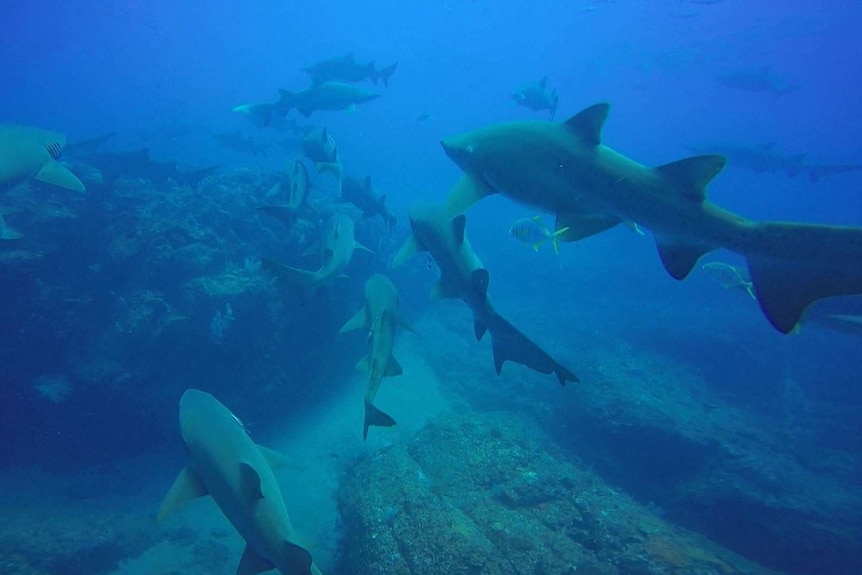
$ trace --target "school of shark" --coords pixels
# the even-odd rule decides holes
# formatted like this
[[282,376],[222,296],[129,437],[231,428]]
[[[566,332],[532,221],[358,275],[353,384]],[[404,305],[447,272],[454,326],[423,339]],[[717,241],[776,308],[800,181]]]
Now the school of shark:
[[[291,134],[300,152],[286,156],[276,184],[261,190],[258,206],[261,221],[289,233],[301,228],[308,244],[257,258],[261,270],[290,298],[302,305],[314,298],[333,298],[340,282],[363,285],[363,299],[337,332],[346,338],[356,330],[366,336],[365,353],[355,364],[364,382],[362,438],[398,424],[400,413],[376,405],[390,378],[409,378],[410,372],[398,360],[398,338],[418,333],[409,320],[410,310],[402,310],[399,288],[390,276],[420,254],[440,272],[429,297],[462,301],[472,316],[474,340],[490,340],[491,361],[498,376],[507,362],[518,363],[563,385],[588,380],[507,319],[491,300],[492,276],[470,244],[467,210],[493,194],[554,218],[553,228],[544,228],[538,217],[516,222],[510,233],[536,250],[547,240],[556,251],[622,224],[652,234],[663,266],[674,279],[685,280],[705,255],[724,248],[744,259],[748,271],[720,262],[703,267],[726,287],[738,288],[754,299],[768,322],[784,335],[798,330],[809,306],[829,297],[862,295],[862,227],[824,225],[806,222],[754,221],[709,201],[707,187],[730,164],[764,173],[807,174],[810,180],[862,170],[857,164],[806,164],[804,157],[779,155],[771,146],[704,144],[690,147],[697,155],[656,166],[646,166],[605,144],[602,132],[612,107],[598,102],[559,122],[561,97],[546,77],[520,86],[510,95],[515,104],[540,115],[537,119],[499,122],[443,137],[438,150],[462,171],[459,179],[437,193],[437,202],[414,203],[405,214],[397,214],[366,173],[345,170],[342,151],[328,126],[301,124],[319,112],[351,112],[389,97],[365,87],[397,81],[398,61],[381,68],[372,61],[361,65],[352,53],[304,66],[311,84],[299,89],[274,88],[276,100],[242,104],[231,109],[257,129]],[[157,517],[164,520],[187,501],[209,494],[246,543],[236,575],[254,575],[274,568],[286,575],[320,575],[310,550],[299,544],[283,500],[296,494],[282,492],[272,470],[284,465],[286,457],[255,443],[238,417],[207,391],[188,389],[179,401],[180,428],[188,463],[167,493]],[[49,186],[92,197],[127,176],[193,187],[221,168],[217,165],[198,167],[153,159],[148,149],[106,151],[115,133],[67,144],[65,136],[45,128],[0,123],[0,192]],[[251,156],[270,154],[269,147],[237,131],[211,134],[220,147]],[[0,211],[0,250],[11,248],[31,232],[15,223],[14,212]],[[335,192],[336,211],[314,223],[302,217],[324,189]],[[790,91],[792,87],[773,88],[739,73],[722,77],[720,82],[734,89]],[[383,238],[397,238],[401,249],[391,251],[383,241],[366,245],[357,237],[359,224],[380,226]],[[369,266],[388,262],[363,280],[350,273],[357,259]],[[859,317],[832,313],[828,319],[858,333]],[[91,183],[86,175],[94,170],[101,176]]]

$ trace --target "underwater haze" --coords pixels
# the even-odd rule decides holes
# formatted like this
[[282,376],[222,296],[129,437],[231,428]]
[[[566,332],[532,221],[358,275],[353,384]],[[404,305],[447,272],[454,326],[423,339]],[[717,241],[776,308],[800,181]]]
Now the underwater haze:
[[834,1],[638,0],[275,2],[139,2],[4,0],[0,48],[0,477],[0,575],[407,574],[857,574],[862,572],[862,208],[862,61],[857,56],[862,6]]

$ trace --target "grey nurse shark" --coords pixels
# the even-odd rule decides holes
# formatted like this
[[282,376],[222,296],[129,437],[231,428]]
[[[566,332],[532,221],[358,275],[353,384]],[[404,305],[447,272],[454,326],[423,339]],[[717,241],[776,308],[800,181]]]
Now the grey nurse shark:
[[209,494],[247,543],[236,572],[237,575],[252,575],[275,568],[285,575],[321,575],[313,564],[311,554],[297,543],[294,528],[286,510],[282,494],[271,468],[284,459],[282,455],[255,444],[249,436],[241,421],[211,394],[194,389],[187,389],[180,400],[180,426],[188,460],[163,501],[157,517],[161,521],[186,501]]
[[78,192],[84,192],[85,188],[81,181],[70,171],[57,161],[65,147],[66,139],[62,134],[31,127],[11,124],[0,124],[0,190],[7,189],[32,179]]
[[567,368],[558,362],[505,319],[496,311],[488,296],[489,274],[473,250],[466,234],[466,216],[460,215],[449,217],[442,206],[420,205],[412,207],[410,214],[411,235],[393,259],[392,267],[397,267],[414,255],[425,250],[434,258],[440,270],[440,278],[431,295],[435,298],[458,298],[465,302],[474,314],[474,330],[477,340],[481,340],[487,331],[491,334],[493,357],[496,371],[500,375],[504,362],[509,361],[519,363],[541,373],[554,373],[562,386],[568,381],[578,381],[577,377]]
[[520,202],[556,214],[556,229],[569,228],[559,239],[572,242],[603,231],[623,222],[635,222],[653,232],[664,268],[676,279],[684,279],[702,255],[721,247],[741,254],[746,260],[760,307],[773,326],[785,334],[793,330],[808,305],[822,297],[862,293],[862,228],[779,222],[756,222],[721,208],[706,199],[706,185],[725,168],[726,158],[716,155],[695,156],[650,169],[602,144],[601,133],[610,105],[603,103],[589,107],[564,122],[514,122],[495,125],[443,140],[443,149],[465,173],[450,193],[446,210],[450,216],[461,212],[483,197],[498,192]]
[[374,274],[366,281],[363,307],[340,329],[340,334],[361,328],[368,329],[369,355],[358,362],[357,368],[367,376],[367,384],[364,402],[364,413],[363,438],[367,438],[369,426],[380,426],[389,427],[397,424],[393,418],[378,408],[373,403],[379,389],[383,377],[400,376],[404,371],[393,354],[393,350],[396,328],[402,326],[412,331],[411,327],[405,322],[398,311],[399,299],[397,291],[390,279],[381,274]]
[[317,251],[321,259],[321,267],[316,271],[301,269],[279,263],[265,258],[261,260],[262,267],[287,285],[297,289],[304,295],[309,291],[317,288],[338,277],[343,277],[346,269],[349,264],[356,249],[372,252],[356,240],[354,235],[355,227],[353,220],[345,214],[337,213],[330,217],[323,226],[319,242],[312,246],[306,253],[311,254]]
[[[33,127],[11,124],[0,124],[0,191],[11,189],[32,179],[78,192],[85,192],[85,186],[70,170],[57,161],[66,145],[66,137],[61,134]],[[0,213],[0,240],[16,239],[22,237],[19,233],[7,227],[5,221]]]
[[289,227],[293,226],[299,211],[305,204],[312,185],[308,171],[304,163],[297,158],[291,162],[282,179],[273,186],[266,194],[265,199],[269,200],[283,196],[287,197],[287,203],[265,205],[257,208],[262,212],[279,220]]
[[379,98],[380,94],[352,84],[336,81],[329,81],[316,84],[306,90],[295,92],[279,89],[280,99],[277,104],[285,113],[291,109],[296,108],[299,113],[305,117],[309,117],[316,111],[354,110],[358,104],[364,103]]

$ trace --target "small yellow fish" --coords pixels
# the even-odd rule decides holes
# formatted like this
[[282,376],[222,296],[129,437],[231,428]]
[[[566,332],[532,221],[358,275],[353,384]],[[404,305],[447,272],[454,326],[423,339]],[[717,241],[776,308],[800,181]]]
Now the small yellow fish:
[[559,254],[559,237],[569,229],[569,227],[565,227],[553,232],[541,222],[541,218],[537,215],[532,218],[525,218],[517,220],[510,228],[509,234],[521,242],[532,247],[534,251],[538,252],[539,247],[546,241],[551,240],[555,254]]

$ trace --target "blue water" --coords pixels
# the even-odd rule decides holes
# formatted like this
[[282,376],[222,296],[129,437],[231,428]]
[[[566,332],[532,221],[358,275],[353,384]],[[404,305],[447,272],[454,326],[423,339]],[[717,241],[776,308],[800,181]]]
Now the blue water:
[[[774,528],[763,530],[729,498],[685,514],[688,468],[666,457],[677,445],[654,436],[633,447],[625,435],[604,434],[600,418],[588,424],[566,420],[566,401],[605,405],[614,400],[557,387],[556,379],[506,364],[498,390],[488,343],[475,343],[467,307],[427,299],[438,269],[424,254],[397,271],[387,264],[409,233],[408,209],[422,201],[442,202],[461,172],[439,147],[441,138],[495,123],[547,117],[514,104],[512,92],[545,76],[561,97],[557,121],[604,100],[612,105],[603,143],[650,167],[681,159],[692,144],[771,148],[782,155],[804,154],[807,165],[862,165],[858,37],[862,8],[851,3],[605,0],[377,2],[61,2],[4,0],[0,42],[0,121],[55,130],[74,142],[116,131],[101,152],[148,149],[153,158],[189,168],[219,165],[218,172],[195,189],[137,178],[90,187],[84,162],[68,161],[89,187],[86,197],[36,184],[0,195],[5,220],[25,237],[0,244],[0,485],[10,485],[2,500],[37,501],[60,484],[56,505],[115,497],[137,513],[151,516],[183,461],[175,404],[186,387],[206,388],[239,414],[254,435],[290,446],[293,421],[314,428],[344,390],[361,390],[353,365],[366,351],[364,337],[338,337],[337,330],[362,304],[363,282],[374,272],[387,273],[399,288],[403,315],[434,333],[458,333],[462,340],[399,336],[414,365],[432,371],[471,358],[463,378],[482,382],[474,387],[440,377],[439,384],[478,411],[506,409],[536,420],[574,457],[584,458],[608,482],[665,509],[670,520],[705,534],[748,559],[787,573],[813,573],[816,565],[850,575],[862,561],[858,542],[798,563],[785,560]],[[802,470],[847,492],[846,517],[821,529],[861,534],[862,358],[859,335],[831,330],[811,319],[794,335],[778,334],[743,290],[727,290],[698,269],[682,283],[666,275],[649,232],[644,238],[622,226],[577,243],[563,244],[559,257],[545,244],[537,254],[507,234],[512,222],[539,212],[496,195],[469,209],[467,229],[475,250],[490,273],[490,291],[498,311],[592,387],[631,381],[631,393],[649,393],[639,384],[664,378],[662,411],[675,422],[673,389],[684,387],[712,409],[732,409],[747,426],[744,433],[730,421],[721,429],[730,437],[780,429],[784,439],[759,453],[766,468],[781,465],[769,453],[793,454]],[[303,66],[351,52],[360,63],[399,64],[387,87],[362,83],[382,96],[351,111],[318,112],[299,123],[326,127],[337,143],[346,173],[370,177],[400,222],[391,235],[378,220],[357,219],[357,237],[376,253],[357,253],[343,283],[310,301],[274,289],[258,269],[261,256],[308,267],[300,257],[320,220],[310,215],[300,237],[254,212],[277,174],[301,149],[273,128],[256,127],[230,109],[243,103],[276,101],[278,88],[298,90],[309,85]],[[752,219],[862,226],[862,171],[849,170],[812,182],[803,175],[753,171],[732,163],[709,186],[709,200]],[[354,425],[338,445],[342,458],[359,458],[407,438],[373,427],[370,447]],[[720,76],[743,72],[795,88],[783,94],[729,86]],[[217,145],[212,134],[238,131],[270,149],[256,156]],[[773,527],[790,505],[778,494],[796,480],[775,477],[777,505],[761,521]],[[332,181],[322,175],[310,198],[317,209],[333,200]],[[438,409],[420,410],[430,395],[415,398],[415,421],[398,424],[413,433]],[[831,302],[823,313],[862,314],[858,298]],[[236,284],[207,294],[195,279],[226,276]],[[669,469],[667,478],[639,459],[646,451]],[[209,246],[205,259],[178,250],[191,244]],[[706,258],[741,265],[738,255],[717,251]],[[403,385],[403,413],[413,413],[408,386]],[[690,429],[681,423],[672,426],[683,437]],[[802,526],[789,537],[806,540]]]

